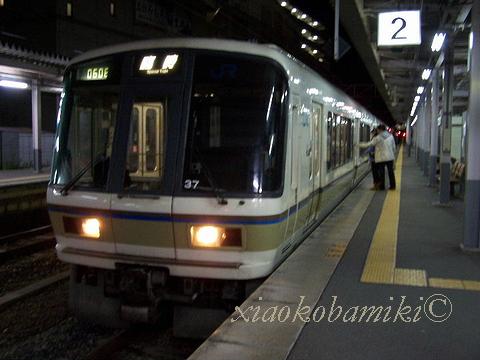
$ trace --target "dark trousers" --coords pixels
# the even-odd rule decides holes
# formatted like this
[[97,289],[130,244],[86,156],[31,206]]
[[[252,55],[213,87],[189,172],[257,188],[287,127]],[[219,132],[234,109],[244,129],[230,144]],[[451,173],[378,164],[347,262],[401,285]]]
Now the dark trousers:
[[394,189],[396,186],[395,176],[394,172],[393,161],[385,161],[387,162],[382,162],[376,163],[379,185],[380,188],[385,188],[385,165],[387,168],[389,178],[390,188]]
[[375,187],[378,184],[379,180],[377,168],[375,161],[370,161],[371,165],[371,170],[373,179],[373,183]]

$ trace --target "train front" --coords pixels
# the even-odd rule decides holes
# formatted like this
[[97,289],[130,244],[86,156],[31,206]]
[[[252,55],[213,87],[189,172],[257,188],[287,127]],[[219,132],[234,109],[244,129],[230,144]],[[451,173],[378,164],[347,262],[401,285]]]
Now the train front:
[[60,259],[72,264],[71,303],[77,315],[109,324],[120,313],[119,320],[152,320],[160,303],[171,302],[205,306],[219,301],[222,305],[235,303],[244,298],[248,281],[268,275],[280,257],[279,248],[285,237],[285,195],[283,189],[285,172],[288,83],[283,68],[265,57],[206,50],[156,49],[112,54],[89,58],[85,56],[67,69],[59,114],[52,173],[48,194],[48,207],[57,242],[57,253]]

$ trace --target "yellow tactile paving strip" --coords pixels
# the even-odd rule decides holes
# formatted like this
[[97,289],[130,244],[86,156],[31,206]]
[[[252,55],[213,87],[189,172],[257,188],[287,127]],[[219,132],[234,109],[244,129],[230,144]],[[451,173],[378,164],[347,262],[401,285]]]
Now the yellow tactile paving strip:
[[427,286],[427,278],[426,271],[421,269],[411,269],[395,268],[394,284],[401,285],[419,286],[423,287]]
[[403,161],[403,151],[400,151],[396,164],[397,191],[388,191],[372,242],[369,250],[361,279],[361,282],[394,284],[395,275],[396,255],[399,214],[400,209],[401,177],[401,172]]
[[369,250],[361,278],[361,282],[368,283],[415,286],[475,291],[480,291],[480,281],[429,277],[424,269],[414,269],[396,268],[396,254],[398,235],[398,230],[400,207],[401,186],[403,159],[403,147],[399,153],[396,164],[396,170],[397,190],[393,191],[388,191],[377,226]]

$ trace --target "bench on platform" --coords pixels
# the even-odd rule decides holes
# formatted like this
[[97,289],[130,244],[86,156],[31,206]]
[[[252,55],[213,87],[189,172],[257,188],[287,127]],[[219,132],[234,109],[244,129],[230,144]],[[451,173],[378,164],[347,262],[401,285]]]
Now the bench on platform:
[[[465,164],[460,161],[456,160],[451,170],[450,175],[450,193],[453,197],[455,194],[455,185],[461,182],[463,179],[464,174],[465,170]],[[437,176],[437,179],[440,180],[440,176]]]

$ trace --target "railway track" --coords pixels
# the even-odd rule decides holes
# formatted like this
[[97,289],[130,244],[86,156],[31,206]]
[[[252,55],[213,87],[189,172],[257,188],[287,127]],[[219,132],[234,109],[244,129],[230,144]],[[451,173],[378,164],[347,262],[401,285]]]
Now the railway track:
[[189,339],[184,339],[174,338],[171,327],[164,324],[156,327],[150,326],[134,326],[121,332],[116,334],[100,344],[90,353],[86,356],[85,360],[99,360],[108,359],[112,360],[143,359],[176,360],[182,360],[188,358],[196,349],[201,343],[201,341]]
[[51,231],[51,226],[43,226],[41,227],[0,237],[0,264],[7,260],[26,255],[49,248],[53,248],[55,244],[55,239],[53,234]]

